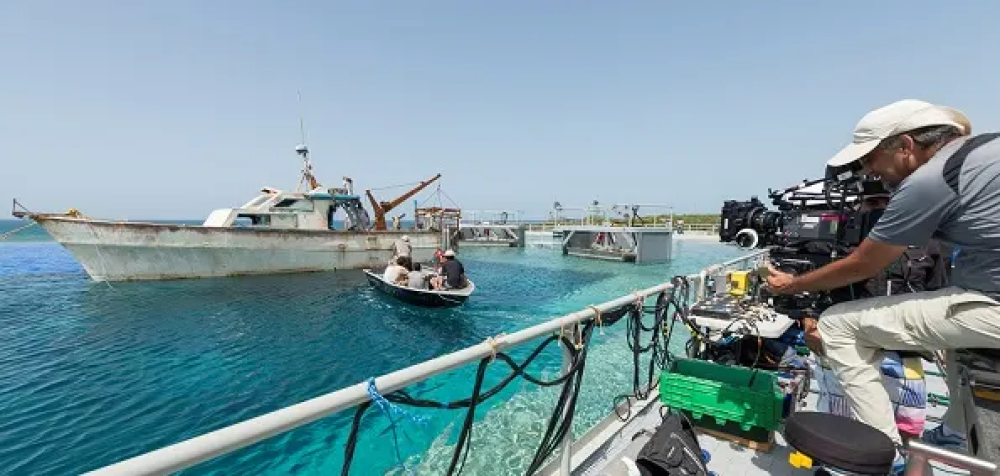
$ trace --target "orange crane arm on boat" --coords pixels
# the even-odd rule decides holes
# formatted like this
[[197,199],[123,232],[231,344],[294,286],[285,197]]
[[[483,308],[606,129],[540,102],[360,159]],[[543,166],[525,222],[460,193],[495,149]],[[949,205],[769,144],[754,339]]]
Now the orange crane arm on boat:
[[386,230],[387,228],[385,217],[387,213],[407,200],[414,195],[422,190],[441,177],[440,173],[430,179],[422,182],[417,186],[399,197],[389,202],[380,202],[375,199],[370,190],[366,190],[366,194],[371,203],[375,217],[374,226],[374,230]]

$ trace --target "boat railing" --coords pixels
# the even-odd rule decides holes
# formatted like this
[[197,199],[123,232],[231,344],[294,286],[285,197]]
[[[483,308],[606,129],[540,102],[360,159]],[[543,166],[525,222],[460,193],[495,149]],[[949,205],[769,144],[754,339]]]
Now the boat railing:
[[[363,382],[140,455],[85,473],[91,475],[156,475],[176,472],[291,430],[370,401],[371,397],[369,382]],[[610,313],[672,289],[673,285],[667,282],[509,334],[501,334],[482,343],[375,378],[374,383],[379,392],[386,395],[463,366],[479,362],[505,350],[520,347],[599,317],[599,313]],[[756,268],[766,256],[766,251],[758,251],[708,268],[700,273],[688,276],[688,283],[695,296],[704,296],[713,291],[713,284],[724,280],[727,272],[731,270]],[[558,473],[568,476],[571,472],[573,438],[572,431],[567,431],[559,446]],[[937,460],[941,450],[917,446],[914,450],[925,459]],[[563,348],[563,370],[570,369],[572,362],[572,354]],[[953,459],[949,462],[975,464],[976,460]]]
[[[148,475],[169,473],[181,470],[356,406],[370,400],[367,381],[357,384],[147,453],[92,471],[90,475]],[[387,394],[416,384],[464,365],[476,363],[501,351],[521,346],[586,321],[594,320],[597,312],[608,313],[636,303],[637,299],[645,299],[672,288],[671,283],[664,283],[509,334],[501,335],[482,343],[375,378],[375,384],[380,393]],[[561,458],[563,474],[569,474],[570,450],[572,443],[572,432],[568,432],[561,446]],[[757,253],[720,264],[719,268],[746,266],[756,259]],[[564,368],[568,366],[570,358],[568,352],[563,352]],[[697,275],[692,275],[693,284],[706,282]]]

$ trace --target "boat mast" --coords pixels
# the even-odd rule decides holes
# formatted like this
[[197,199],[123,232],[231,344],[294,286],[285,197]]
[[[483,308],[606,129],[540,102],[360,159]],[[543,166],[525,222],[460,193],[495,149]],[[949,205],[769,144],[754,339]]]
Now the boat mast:
[[301,90],[297,91],[299,107],[300,131],[300,136],[301,142],[295,149],[296,153],[300,155],[303,160],[302,176],[295,192],[299,192],[304,182],[309,184],[308,192],[321,186],[312,172],[312,166],[306,141],[304,129],[304,122],[301,103]]

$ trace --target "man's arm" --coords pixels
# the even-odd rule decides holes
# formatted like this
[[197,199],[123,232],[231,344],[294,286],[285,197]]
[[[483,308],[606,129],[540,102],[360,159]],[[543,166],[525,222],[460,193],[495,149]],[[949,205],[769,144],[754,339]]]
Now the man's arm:
[[920,169],[907,178],[891,198],[886,208],[869,235],[854,252],[842,259],[809,273],[792,279],[787,288],[790,293],[833,289],[871,278],[897,260],[910,245],[924,247],[935,231],[958,207],[957,197],[947,185],[937,169]]
[[810,291],[828,290],[841,287],[873,277],[892,263],[906,250],[906,246],[888,244],[866,238],[856,250],[846,257],[829,264],[811,272],[795,277],[785,292],[789,294]]

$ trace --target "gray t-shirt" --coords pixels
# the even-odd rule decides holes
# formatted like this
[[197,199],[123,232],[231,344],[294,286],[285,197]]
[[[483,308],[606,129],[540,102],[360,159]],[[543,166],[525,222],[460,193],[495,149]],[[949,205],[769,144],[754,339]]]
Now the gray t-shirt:
[[410,271],[408,274],[408,286],[413,288],[420,289],[426,289],[426,283],[424,279],[424,273],[421,271]]
[[959,175],[959,194],[954,193],[945,180],[943,171],[946,161],[969,138],[961,138],[948,144],[926,163],[903,181],[892,196],[883,214],[869,236],[873,240],[894,245],[910,245],[922,247],[933,237],[957,247],[958,254],[952,270],[951,285],[981,292],[1000,299],[1000,137],[975,148],[967,157]]

